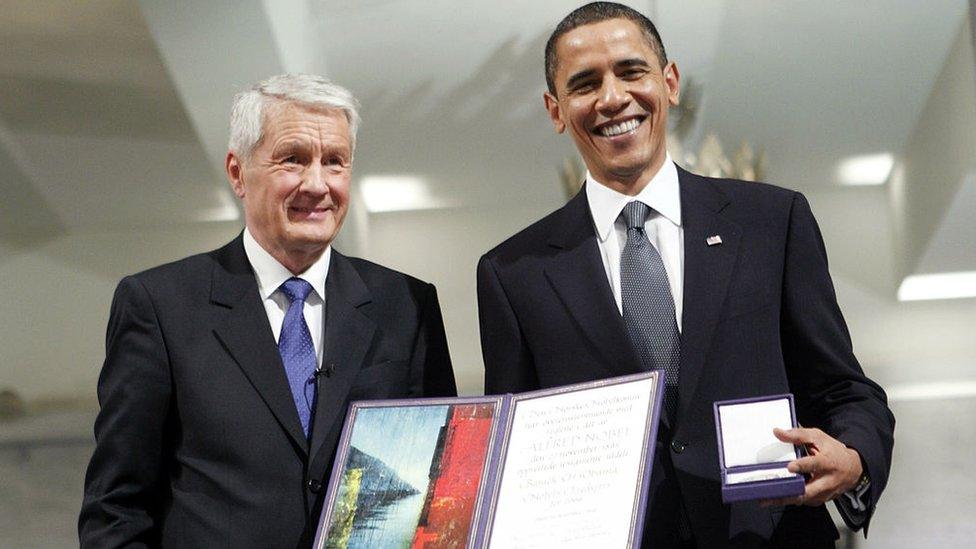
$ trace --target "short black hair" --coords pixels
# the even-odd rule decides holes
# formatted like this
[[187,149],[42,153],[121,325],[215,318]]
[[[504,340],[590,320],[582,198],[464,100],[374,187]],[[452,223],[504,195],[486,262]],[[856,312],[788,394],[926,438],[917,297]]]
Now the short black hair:
[[555,76],[558,60],[556,50],[556,43],[561,36],[579,27],[611,19],[625,19],[634,22],[642,31],[645,38],[656,54],[662,69],[666,66],[668,62],[664,46],[659,34],[653,22],[641,13],[627,6],[612,2],[592,2],[576,9],[562,19],[548,39],[545,49],[545,72],[548,89],[551,94],[556,95],[555,82]]

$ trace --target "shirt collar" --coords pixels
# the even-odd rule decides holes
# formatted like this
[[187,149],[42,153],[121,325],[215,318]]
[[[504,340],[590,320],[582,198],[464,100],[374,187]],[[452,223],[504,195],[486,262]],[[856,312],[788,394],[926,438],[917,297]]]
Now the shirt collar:
[[639,200],[652,208],[677,226],[681,227],[681,215],[680,196],[677,170],[668,153],[661,168],[637,196],[625,195],[600,183],[587,170],[586,179],[586,190],[588,202],[598,237],[602,243],[608,238],[615,222],[626,204],[634,200]]
[[[245,252],[257,279],[259,291],[262,299],[267,299],[286,281],[294,276],[287,268],[282,265],[255,240],[249,229],[245,227],[243,237]],[[314,262],[307,270],[297,276],[310,284],[317,295],[324,300],[325,292],[325,283],[329,268],[331,255],[331,245],[329,245],[319,259]]]

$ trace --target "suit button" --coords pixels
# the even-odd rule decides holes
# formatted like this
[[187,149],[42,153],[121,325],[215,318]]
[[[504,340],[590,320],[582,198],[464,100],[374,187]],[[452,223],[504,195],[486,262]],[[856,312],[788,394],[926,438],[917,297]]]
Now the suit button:
[[680,454],[684,451],[687,445],[680,441],[676,440],[672,440],[671,444],[671,448],[673,452]]
[[311,492],[316,494],[320,492],[322,485],[320,481],[313,479],[309,480],[307,484],[308,488]]

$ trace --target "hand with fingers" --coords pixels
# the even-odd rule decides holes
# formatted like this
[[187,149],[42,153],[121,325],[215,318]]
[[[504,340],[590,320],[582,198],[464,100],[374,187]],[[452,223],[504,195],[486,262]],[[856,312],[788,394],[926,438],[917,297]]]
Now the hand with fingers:
[[808,475],[804,494],[798,497],[766,500],[760,502],[762,506],[795,505],[817,506],[834,499],[855,487],[863,472],[860,456],[857,451],[849,447],[817,428],[795,428],[790,430],[774,429],[774,434],[779,440],[797,445],[805,445],[808,455],[795,460],[788,464],[789,471]]

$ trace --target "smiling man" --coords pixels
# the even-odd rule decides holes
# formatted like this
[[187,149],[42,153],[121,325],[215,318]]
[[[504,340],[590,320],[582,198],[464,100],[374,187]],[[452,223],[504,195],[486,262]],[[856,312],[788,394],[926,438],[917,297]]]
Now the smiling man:
[[82,547],[310,547],[348,402],[359,399],[455,395],[456,389],[434,286],[363,260],[346,257],[331,247],[348,210],[351,171],[359,118],[356,101],[347,90],[311,74],[272,77],[235,96],[225,173],[243,205],[246,225],[241,235],[222,248],[124,278],[113,301],[98,392],[101,409],[95,424],[96,448],[88,469],[79,530]]
[[[557,133],[569,133],[588,169],[584,187],[568,204],[489,251],[478,265],[478,297],[487,394],[518,392],[656,369],[664,369],[666,381],[663,417],[656,449],[643,542],[649,547],[832,547],[838,534],[823,503],[835,499],[850,526],[866,527],[888,478],[895,424],[882,389],[863,374],[834,294],[821,235],[805,198],[798,193],[760,183],[704,178],[682,170],[668,156],[665,139],[669,107],[679,103],[680,75],[652,22],[629,7],[601,1],[577,9],[561,21],[547,42],[545,107]],[[800,424],[808,427],[775,433],[783,440],[807,446],[810,456],[792,462],[789,469],[809,474],[805,495],[792,500],[722,504],[712,405],[714,401],[794,392]]]

